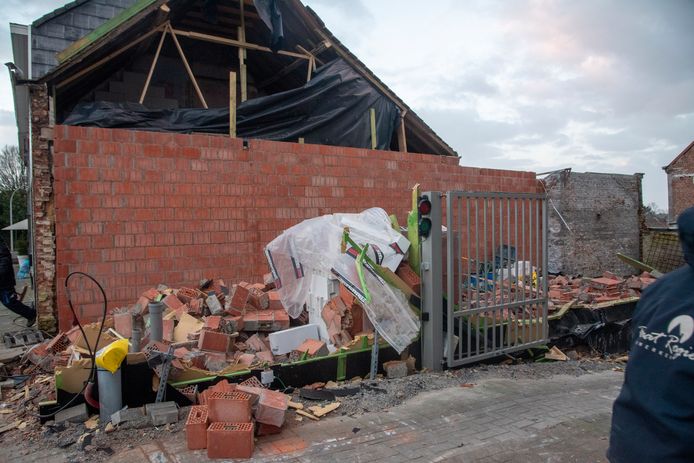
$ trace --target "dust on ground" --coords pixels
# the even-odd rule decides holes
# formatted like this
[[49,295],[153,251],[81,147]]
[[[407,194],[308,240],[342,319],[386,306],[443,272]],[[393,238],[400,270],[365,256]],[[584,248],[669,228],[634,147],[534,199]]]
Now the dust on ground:
[[[539,379],[559,375],[570,375],[577,376],[624,367],[613,359],[583,358],[575,360],[542,363],[516,360],[514,364],[478,364],[470,367],[442,372],[420,372],[398,379],[356,379],[339,383],[335,389],[328,389],[339,394],[334,400],[315,401],[300,397],[298,389],[292,392],[292,400],[305,406],[326,405],[336,400],[340,402],[340,407],[325,417],[344,415],[352,416],[389,409],[424,392],[460,386],[473,387],[482,380],[495,378],[510,379],[516,378],[529,379]],[[28,454],[37,446],[62,449],[68,461],[81,462],[97,462],[104,461],[121,450],[132,448],[145,442],[179,433],[181,439],[185,439],[184,427],[189,407],[179,409],[179,423],[154,428],[145,420],[123,423],[108,433],[104,424],[94,429],[89,429],[83,424],[53,424],[39,425],[37,420],[22,430],[16,429],[0,435],[0,443],[10,443],[14,446],[23,446]],[[284,428],[299,427],[308,420],[297,421],[295,413],[289,410]],[[340,390],[353,395],[341,395]],[[32,419],[28,415],[25,420]]]

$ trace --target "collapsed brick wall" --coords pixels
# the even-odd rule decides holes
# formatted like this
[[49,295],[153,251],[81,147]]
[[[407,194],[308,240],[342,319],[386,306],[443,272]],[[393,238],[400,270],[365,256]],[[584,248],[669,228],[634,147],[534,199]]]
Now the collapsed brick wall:
[[668,197],[669,201],[668,208],[668,218],[671,223],[676,223],[677,218],[681,212],[690,207],[694,206],[694,147],[691,148],[666,169],[668,181]]
[[[458,158],[328,146],[250,140],[248,149],[243,149],[242,140],[212,135],[183,135],[140,131],[56,126],[54,155],[57,280],[57,303],[61,329],[71,322],[64,289],[65,277],[74,270],[89,272],[105,286],[110,308],[133,303],[142,291],[157,284],[192,285],[204,277],[222,276],[229,282],[258,279],[268,271],[262,248],[285,229],[307,218],[335,212],[357,212],[375,205],[395,214],[403,225],[411,202],[411,187],[419,182],[424,190],[464,189],[482,191],[538,192],[534,173],[461,167]],[[80,301],[77,292],[72,293],[81,316],[94,319],[101,311],[98,299]]]
[[641,174],[627,175],[562,171],[549,176],[544,180],[550,199],[548,226],[548,268],[551,273],[563,272],[570,275],[599,276],[606,270],[621,275],[633,274],[634,269],[624,263],[616,256],[618,252],[640,260],[641,253],[640,238],[642,223]]
[[31,195],[33,223],[33,244],[32,250],[35,273],[35,306],[37,310],[39,328],[49,333],[56,329],[55,304],[56,251],[55,246],[55,215],[53,189],[53,163],[51,145],[52,131],[49,125],[49,109],[47,86],[30,86],[32,137],[32,191]]

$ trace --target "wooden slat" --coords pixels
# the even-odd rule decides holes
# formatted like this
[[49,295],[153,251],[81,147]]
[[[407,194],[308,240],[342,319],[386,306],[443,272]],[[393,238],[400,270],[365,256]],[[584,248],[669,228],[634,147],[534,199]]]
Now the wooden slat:
[[151,79],[157,63],[167,32],[167,28],[162,33],[162,34],[151,65],[138,103],[142,104],[144,100],[150,84]]
[[229,131],[230,137],[235,138],[236,136],[236,72],[230,72],[229,77],[229,102],[230,118]]
[[183,51],[179,43],[173,28],[169,25],[167,25],[168,30],[171,34],[171,36],[174,42],[188,74],[191,80],[195,90],[204,108],[208,110],[208,106],[200,89]]
[[56,86],[56,88],[62,88],[75,80],[89,73],[96,68],[118,56],[129,49],[147,39],[154,34],[161,31],[164,26],[162,26],[152,30],[126,45],[120,48],[82,70],[71,75],[66,79],[59,82]]
[[399,151],[403,152],[407,152],[407,144],[405,128],[405,117],[407,113],[407,110],[404,110],[401,115],[400,120],[399,126],[397,131]]
[[[223,44],[232,46],[241,47],[248,49],[273,53],[273,52],[270,48],[237,40],[191,31],[185,31],[172,28],[172,29],[177,35],[209,42]],[[284,50],[278,50],[277,54],[308,60],[310,58],[305,55]]]
[[370,108],[369,112],[370,116],[371,134],[371,148],[375,150],[377,146],[376,122],[376,115],[375,110],[374,108]]

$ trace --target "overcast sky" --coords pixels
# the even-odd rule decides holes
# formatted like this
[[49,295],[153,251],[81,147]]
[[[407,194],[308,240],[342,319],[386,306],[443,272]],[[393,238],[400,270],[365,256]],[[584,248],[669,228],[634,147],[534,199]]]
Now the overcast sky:
[[[667,207],[666,177],[661,169],[694,139],[694,0],[549,1],[513,1],[305,0],[321,17],[329,29],[461,155],[463,165],[529,170],[540,172],[570,167],[577,171],[644,173],[644,201]],[[11,62],[8,22],[28,23],[65,2],[44,0],[4,0],[0,9],[0,59]],[[0,145],[16,143],[12,101],[7,70],[0,69]]]

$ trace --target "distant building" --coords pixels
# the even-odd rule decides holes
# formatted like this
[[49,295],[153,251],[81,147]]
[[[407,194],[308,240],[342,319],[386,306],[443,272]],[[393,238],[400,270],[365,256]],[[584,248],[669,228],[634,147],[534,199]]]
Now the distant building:
[[694,140],[687,147],[666,166],[663,168],[667,174],[668,184],[668,219],[670,223],[675,223],[679,214],[688,207],[694,206]]

